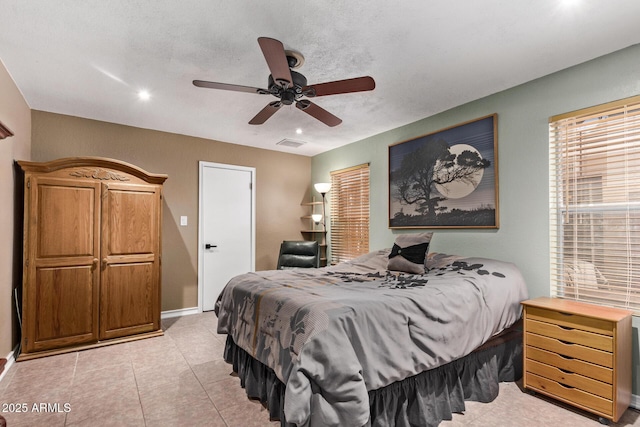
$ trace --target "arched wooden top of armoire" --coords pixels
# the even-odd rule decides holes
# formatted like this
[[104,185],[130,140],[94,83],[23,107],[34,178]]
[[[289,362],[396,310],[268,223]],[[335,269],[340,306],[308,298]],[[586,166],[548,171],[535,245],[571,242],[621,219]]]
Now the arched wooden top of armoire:
[[[101,157],[86,157],[72,157],[62,158],[46,162],[41,162],[25,161],[21,160],[17,161],[24,172],[31,172],[48,173],[71,168],[96,168],[94,177],[100,179],[100,173],[106,173],[105,169],[111,169],[120,171],[134,176],[146,182],[153,184],[163,184],[168,176],[164,174],[151,173],[135,165],[119,160]],[[110,179],[117,179],[117,176]],[[87,174],[91,173],[88,169]]]

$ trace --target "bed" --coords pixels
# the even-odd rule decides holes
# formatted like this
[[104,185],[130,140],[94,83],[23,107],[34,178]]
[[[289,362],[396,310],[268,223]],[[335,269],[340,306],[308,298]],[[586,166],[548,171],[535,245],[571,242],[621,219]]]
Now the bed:
[[325,268],[266,271],[244,274],[233,278],[225,287],[217,301],[218,333],[228,334],[224,357],[238,374],[249,396],[264,401],[272,418],[280,419],[283,426],[386,426],[435,425],[455,412],[464,412],[464,400],[492,401],[497,395],[499,381],[516,381],[521,375],[521,342],[517,327],[521,314],[520,302],[527,299],[527,288],[519,271],[514,264],[483,258],[467,258],[442,254],[430,254],[425,263],[427,268],[420,273],[389,270],[389,255],[398,248],[375,251],[351,261]]

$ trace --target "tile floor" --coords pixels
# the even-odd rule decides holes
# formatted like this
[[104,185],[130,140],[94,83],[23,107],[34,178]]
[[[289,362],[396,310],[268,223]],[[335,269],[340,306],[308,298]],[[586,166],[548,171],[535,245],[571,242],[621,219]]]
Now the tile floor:
[[[165,336],[23,362],[14,363],[0,383],[0,414],[6,418],[8,427],[71,426],[164,426],[277,427],[279,422],[269,420],[267,411],[260,403],[247,398],[230,368],[222,359],[225,336],[216,334],[216,317],[212,312],[163,320]],[[453,420],[441,423],[441,427],[456,426],[599,426],[597,418],[583,412],[573,410],[538,396],[532,396],[522,391],[519,383],[502,383],[498,399],[488,404],[468,402],[465,414],[454,414]],[[615,426],[640,426],[640,412],[629,409]],[[56,404],[39,412],[32,409],[34,404]],[[26,404],[27,412],[15,413],[16,406]]]

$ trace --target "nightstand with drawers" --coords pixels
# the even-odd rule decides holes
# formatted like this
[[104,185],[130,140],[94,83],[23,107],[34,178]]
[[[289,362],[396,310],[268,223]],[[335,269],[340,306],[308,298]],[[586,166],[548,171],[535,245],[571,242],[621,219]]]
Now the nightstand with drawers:
[[523,302],[524,331],[523,336],[523,384],[526,389],[543,394],[598,415],[601,423],[608,424],[609,420],[617,422],[629,405],[631,396],[631,369],[632,311],[618,309],[564,299],[543,297]]

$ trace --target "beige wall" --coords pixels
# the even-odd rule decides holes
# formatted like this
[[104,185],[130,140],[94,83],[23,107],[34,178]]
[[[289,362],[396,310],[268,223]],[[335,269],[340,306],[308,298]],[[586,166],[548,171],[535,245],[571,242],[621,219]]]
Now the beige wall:
[[[306,214],[300,204],[307,198],[310,191],[310,175],[311,161],[309,157],[253,148],[210,140],[138,128],[33,110],[32,115],[32,161],[49,161],[57,158],[77,156],[96,156],[114,158],[134,164],[150,172],[169,174],[164,189],[162,311],[197,307],[198,217],[198,175],[199,161],[222,163],[256,168],[256,270],[275,269],[280,243],[286,239],[300,239],[301,216]],[[188,226],[180,227],[180,216],[188,216]]]
[[29,107],[5,67],[0,60],[0,121],[15,134],[10,137],[0,140],[0,202],[2,206],[0,210],[0,273],[0,359],[8,356],[18,341],[18,325],[13,296],[13,288],[20,285],[21,273],[21,249],[19,215],[21,204],[16,201],[14,163],[14,159],[29,159],[31,143],[31,117]]

